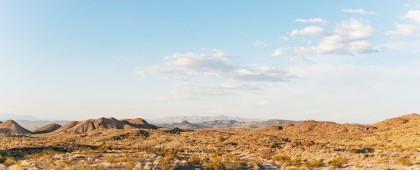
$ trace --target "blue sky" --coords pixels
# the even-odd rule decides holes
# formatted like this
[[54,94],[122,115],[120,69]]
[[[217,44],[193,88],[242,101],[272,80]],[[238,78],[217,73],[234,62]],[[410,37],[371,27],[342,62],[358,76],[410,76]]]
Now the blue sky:
[[420,106],[415,102],[419,100],[420,71],[419,66],[420,24],[420,3],[416,1],[319,1],[110,1],[5,1],[0,1],[0,114],[24,114],[43,118],[64,119],[82,119],[102,116],[155,118],[178,115],[224,115],[256,118],[307,119],[368,123],[390,117],[420,111]]

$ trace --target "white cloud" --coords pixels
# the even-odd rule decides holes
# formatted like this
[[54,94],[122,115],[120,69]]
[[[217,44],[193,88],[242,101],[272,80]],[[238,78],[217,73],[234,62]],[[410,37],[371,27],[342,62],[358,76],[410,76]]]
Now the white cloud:
[[255,84],[245,83],[231,82],[227,82],[229,83],[209,84],[198,84],[184,83],[180,83],[176,84],[174,95],[180,97],[185,97],[191,95],[215,95],[213,96],[227,95],[232,94],[232,91],[239,91],[237,90],[244,91],[249,91],[260,90],[259,86]]
[[374,90],[378,90],[379,87],[388,84],[387,88],[383,88],[383,90],[393,87],[393,84],[404,84],[404,81],[410,81],[420,79],[420,70],[414,66],[410,67],[403,65],[390,66],[368,65],[357,65],[333,62],[329,63],[319,63],[308,65],[299,65],[288,68],[302,78],[300,81],[314,81],[310,84],[315,86],[319,89],[330,90],[339,90],[343,92],[355,93],[356,88],[360,92],[363,90],[367,92]]
[[277,50],[276,48],[273,52],[272,56],[279,57],[283,54],[283,50],[279,48]]
[[289,39],[290,38],[286,36],[282,36],[281,39],[285,41],[288,41]]
[[295,20],[295,22],[308,23],[325,23],[327,22],[323,19],[318,17],[319,18],[300,18]]
[[374,28],[365,22],[360,20],[352,19],[342,21],[342,22],[336,25],[335,29],[329,33],[325,33],[321,40],[313,46],[309,47],[298,47],[292,48],[292,52],[288,52],[294,56],[299,56],[299,58],[306,58],[305,55],[312,54],[326,54],[343,55],[347,55],[366,54],[380,51],[378,49],[367,41],[373,36],[374,32]]
[[262,82],[266,81],[273,82],[279,82],[288,81],[292,78],[294,78],[294,76],[289,75],[289,73],[283,70],[277,68],[264,66],[259,66],[261,67],[249,68],[238,68],[231,71],[228,75],[228,77],[236,80],[247,81]]
[[395,29],[386,33],[388,35],[396,37],[397,36],[416,36],[420,35],[420,10],[409,10],[400,18],[406,21],[408,21],[411,23],[395,23]]
[[316,53],[323,54],[353,55],[356,54],[363,54],[375,52],[377,51],[370,43],[366,41],[372,37],[374,33],[374,28],[371,26],[359,20],[352,19],[344,21],[336,26],[333,33],[323,38],[318,44],[318,45],[312,48]]
[[368,15],[373,15],[376,13],[372,11],[369,11],[361,9],[353,9],[347,8],[349,9],[342,9],[343,12],[350,13],[365,15],[370,14]]
[[409,10],[403,17],[402,15],[402,19],[405,19],[410,20],[418,24],[420,24],[420,10]]
[[395,24],[396,28],[395,30],[389,31],[386,33],[387,35],[396,36],[410,36],[418,34],[420,34],[420,30],[419,26],[410,24],[403,24],[397,23]]
[[251,67],[244,67],[233,65],[227,63],[228,57],[224,53],[219,50],[214,50],[212,54],[196,53],[190,52],[181,54],[177,53],[171,56],[166,57],[163,63],[159,65],[155,65],[148,67],[138,68],[137,71],[140,74],[160,74],[172,78],[179,78],[188,79],[196,77],[208,77],[247,82],[279,82],[288,81],[293,78],[287,71],[274,67],[261,66]]
[[309,26],[302,29],[296,29],[292,30],[289,34],[290,37],[305,36],[311,36],[322,35],[326,33],[322,27],[314,26]]
[[269,43],[263,41],[257,40],[254,44],[254,46],[261,47],[267,47],[272,45],[273,44]]

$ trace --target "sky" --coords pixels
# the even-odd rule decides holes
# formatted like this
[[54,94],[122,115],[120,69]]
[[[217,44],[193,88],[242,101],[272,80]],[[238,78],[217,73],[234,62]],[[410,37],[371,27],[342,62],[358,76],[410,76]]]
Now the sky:
[[248,118],[305,120],[309,119],[356,123],[371,123],[388,118],[420,111],[420,55],[420,2],[407,0],[337,1],[332,0],[318,1],[237,0],[227,1],[218,0],[206,1],[181,0],[175,1],[110,1],[87,1],[79,0],[57,1],[1,0],[0,5],[0,114],[14,115],[26,115],[47,119],[68,119],[77,120],[110,116],[121,118],[140,117],[150,119],[171,116],[197,115],[201,116],[224,115]]

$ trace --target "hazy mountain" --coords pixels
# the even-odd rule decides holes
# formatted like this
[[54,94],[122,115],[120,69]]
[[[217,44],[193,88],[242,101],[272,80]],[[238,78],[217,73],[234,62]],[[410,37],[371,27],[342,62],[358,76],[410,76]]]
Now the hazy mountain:
[[171,128],[188,129],[199,129],[206,128],[208,127],[201,125],[203,124],[195,123],[191,123],[185,120],[180,123],[164,124],[162,124],[159,126]]
[[191,123],[185,120],[180,123],[174,123],[158,124],[159,126],[171,128],[189,129],[193,129],[214,128],[218,129],[225,128],[260,128],[272,126],[281,126],[287,124],[296,124],[294,125],[301,123],[298,121],[289,120],[269,119],[271,120],[259,121],[248,121],[226,120],[216,120],[201,122]]
[[42,127],[49,124],[56,124],[63,125],[71,121],[50,120],[14,120],[23,127],[29,130],[34,130]]
[[26,115],[10,114],[0,114],[0,120],[41,120],[41,119],[30,115]]
[[219,115],[217,116],[174,116],[166,117],[155,119],[149,119],[148,122],[156,124],[162,124],[175,123],[179,123],[185,120],[186,121],[193,123],[210,121],[219,120],[227,120],[246,121],[261,121],[261,119],[244,118],[238,117],[234,117],[223,115]]

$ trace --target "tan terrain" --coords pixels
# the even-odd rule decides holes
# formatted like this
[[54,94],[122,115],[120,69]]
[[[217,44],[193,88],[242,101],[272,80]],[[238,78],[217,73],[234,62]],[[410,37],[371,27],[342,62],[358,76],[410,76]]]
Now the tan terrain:
[[7,121],[0,124],[0,129],[3,135],[0,139],[0,160],[2,169],[370,169],[420,169],[420,114],[410,114],[368,125],[340,124],[331,122],[303,121],[296,125],[290,124],[253,129],[245,128],[184,130],[180,129],[161,128],[148,123],[141,118],[120,120],[113,118],[106,118],[92,119],[80,122],[71,122],[61,127],[50,125],[46,126],[35,132],[28,131],[13,121]]

